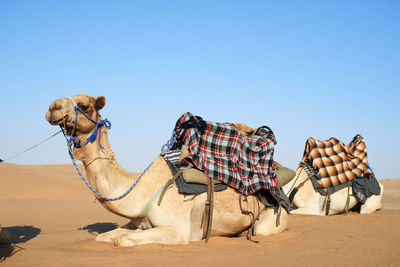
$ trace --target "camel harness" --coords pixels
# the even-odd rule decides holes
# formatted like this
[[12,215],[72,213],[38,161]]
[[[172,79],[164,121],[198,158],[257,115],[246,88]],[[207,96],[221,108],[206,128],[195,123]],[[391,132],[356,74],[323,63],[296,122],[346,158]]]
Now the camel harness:
[[[72,98],[69,98],[71,102],[72,107],[75,112],[75,123],[73,129],[69,138],[65,128],[60,127],[66,139],[69,154],[73,164],[76,169],[78,174],[83,181],[94,194],[101,199],[111,201],[119,200],[126,196],[135,186],[147,171],[152,165],[154,161],[149,164],[128,190],[124,193],[117,197],[112,198],[104,196],[94,189],[83,176],[78,167],[73,153],[74,147],[78,148],[86,146],[89,142],[93,143],[98,137],[98,142],[101,149],[104,150],[101,144],[100,135],[102,126],[108,128],[106,129],[111,129],[111,124],[107,119],[101,120],[97,122],[89,117],[83,112]],[[72,136],[75,131],[76,126],[77,122],[78,111],[84,115],[85,117],[96,125],[91,134],[84,144],[81,146],[81,140],[77,137]],[[161,149],[168,151],[172,147],[176,140],[176,136],[173,135]],[[71,127],[73,119],[71,115],[71,121],[69,127]]]

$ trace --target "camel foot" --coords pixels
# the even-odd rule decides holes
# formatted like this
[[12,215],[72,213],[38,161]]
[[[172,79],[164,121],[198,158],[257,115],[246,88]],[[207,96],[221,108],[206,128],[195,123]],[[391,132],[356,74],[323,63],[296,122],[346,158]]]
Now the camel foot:
[[143,231],[138,229],[136,230],[131,230],[123,228],[118,228],[113,230],[97,235],[95,239],[96,241],[107,242],[115,242],[115,241],[117,238],[119,236],[126,233],[134,231]]
[[119,246],[130,246],[146,244],[154,243],[163,244],[176,245],[181,244],[185,244],[189,243],[189,237],[181,233],[177,228],[170,226],[161,226],[145,230],[129,230],[125,232],[121,232],[115,237],[114,241],[114,245]]

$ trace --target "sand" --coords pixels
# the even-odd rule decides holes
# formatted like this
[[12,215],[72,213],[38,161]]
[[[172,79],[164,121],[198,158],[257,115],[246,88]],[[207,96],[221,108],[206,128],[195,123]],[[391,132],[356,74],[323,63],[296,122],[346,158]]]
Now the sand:
[[0,266],[96,266],[202,266],[263,266],[276,264],[290,266],[400,266],[400,179],[387,179],[382,181],[385,186],[383,201],[385,208],[373,214],[363,215],[353,212],[346,215],[337,215],[325,217],[298,215],[290,215],[288,227],[282,234],[266,237],[257,236],[253,238],[261,243],[253,243],[243,238],[212,237],[207,245],[204,241],[192,242],[188,245],[170,246],[154,244],[131,247],[116,247],[112,244],[94,241],[96,234],[110,230],[127,223],[127,219],[114,215],[107,211],[99,203],[93,204],[94,196],[76,174],[72,165],[29,166],[0,163],[0,222],[5,229],[13,234],[10,244],[0,245]]

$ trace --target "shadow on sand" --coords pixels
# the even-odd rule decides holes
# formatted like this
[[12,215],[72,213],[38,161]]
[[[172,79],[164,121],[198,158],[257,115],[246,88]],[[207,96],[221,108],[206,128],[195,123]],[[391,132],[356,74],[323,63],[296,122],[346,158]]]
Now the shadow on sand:
[[24,249],[16,244],[24,243],[36,237],[41,231],[41,230],[42,229],[31,226],[24,226],[3,227],[2,229],[7,231],[11,234],[11,238],[7,244],[1,244],[0,247],[0,263],[4,261],[8,258],[12,256],[22,250]]
[[107,222],[108,223],[97,223],[88,225],[83,228],[83,230],[88,230],[89,233],[96,236],[99,234],[113,230],[117,228],[119,226],[115,223],[111,223]]

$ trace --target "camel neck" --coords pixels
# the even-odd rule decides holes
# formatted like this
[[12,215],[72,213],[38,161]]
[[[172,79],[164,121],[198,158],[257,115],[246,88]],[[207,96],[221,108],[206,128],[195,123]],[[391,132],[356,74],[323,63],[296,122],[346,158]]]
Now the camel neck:
[[[80,148],[76,148],[74,152],[76,158],[83,162],[88,180],[90,185],[96,189],[99,193],[108,197],[112,197],[118,192],[125,189],[126,191],[126,185],[130,184],[132,179],[137,175],[129,174],[118,164],[110,147],[107,134],[107,129],[103,129],[99,136],[102,147],[100,147],[98,139],[93,142],[89,142],[86,146]],[[108,192],[112,192],[113,196],[109,196]]]
[[[75,150],[75,156],[84,163],[87,179],[91,186],[102,195],[111,198],[117,197],[125,193],[132,185],[136,181],[140,174],[129,174],[117,163],[112,152],[109,144],[106,130],[101,132],[101,142],[104,149],[101,149],[98,142],[89,143],[85,146]],[[119,200],[113,201],[99,200],[104,207],[112,212],[125,217],[139,216],[145,204],[145,200],[150,198],[165,182],[168,176],[154,175],[153,171],[149,171],[141,178],[132,190],[126,196]],[[152,163],[157,166],[157,173],[161,169],[169,170],[164,160],[160,156]],[[122,208],[128,203],[135,203],[135,206],[130,208],[128,213]],[[151,175],[152,179],[149,179]]]

